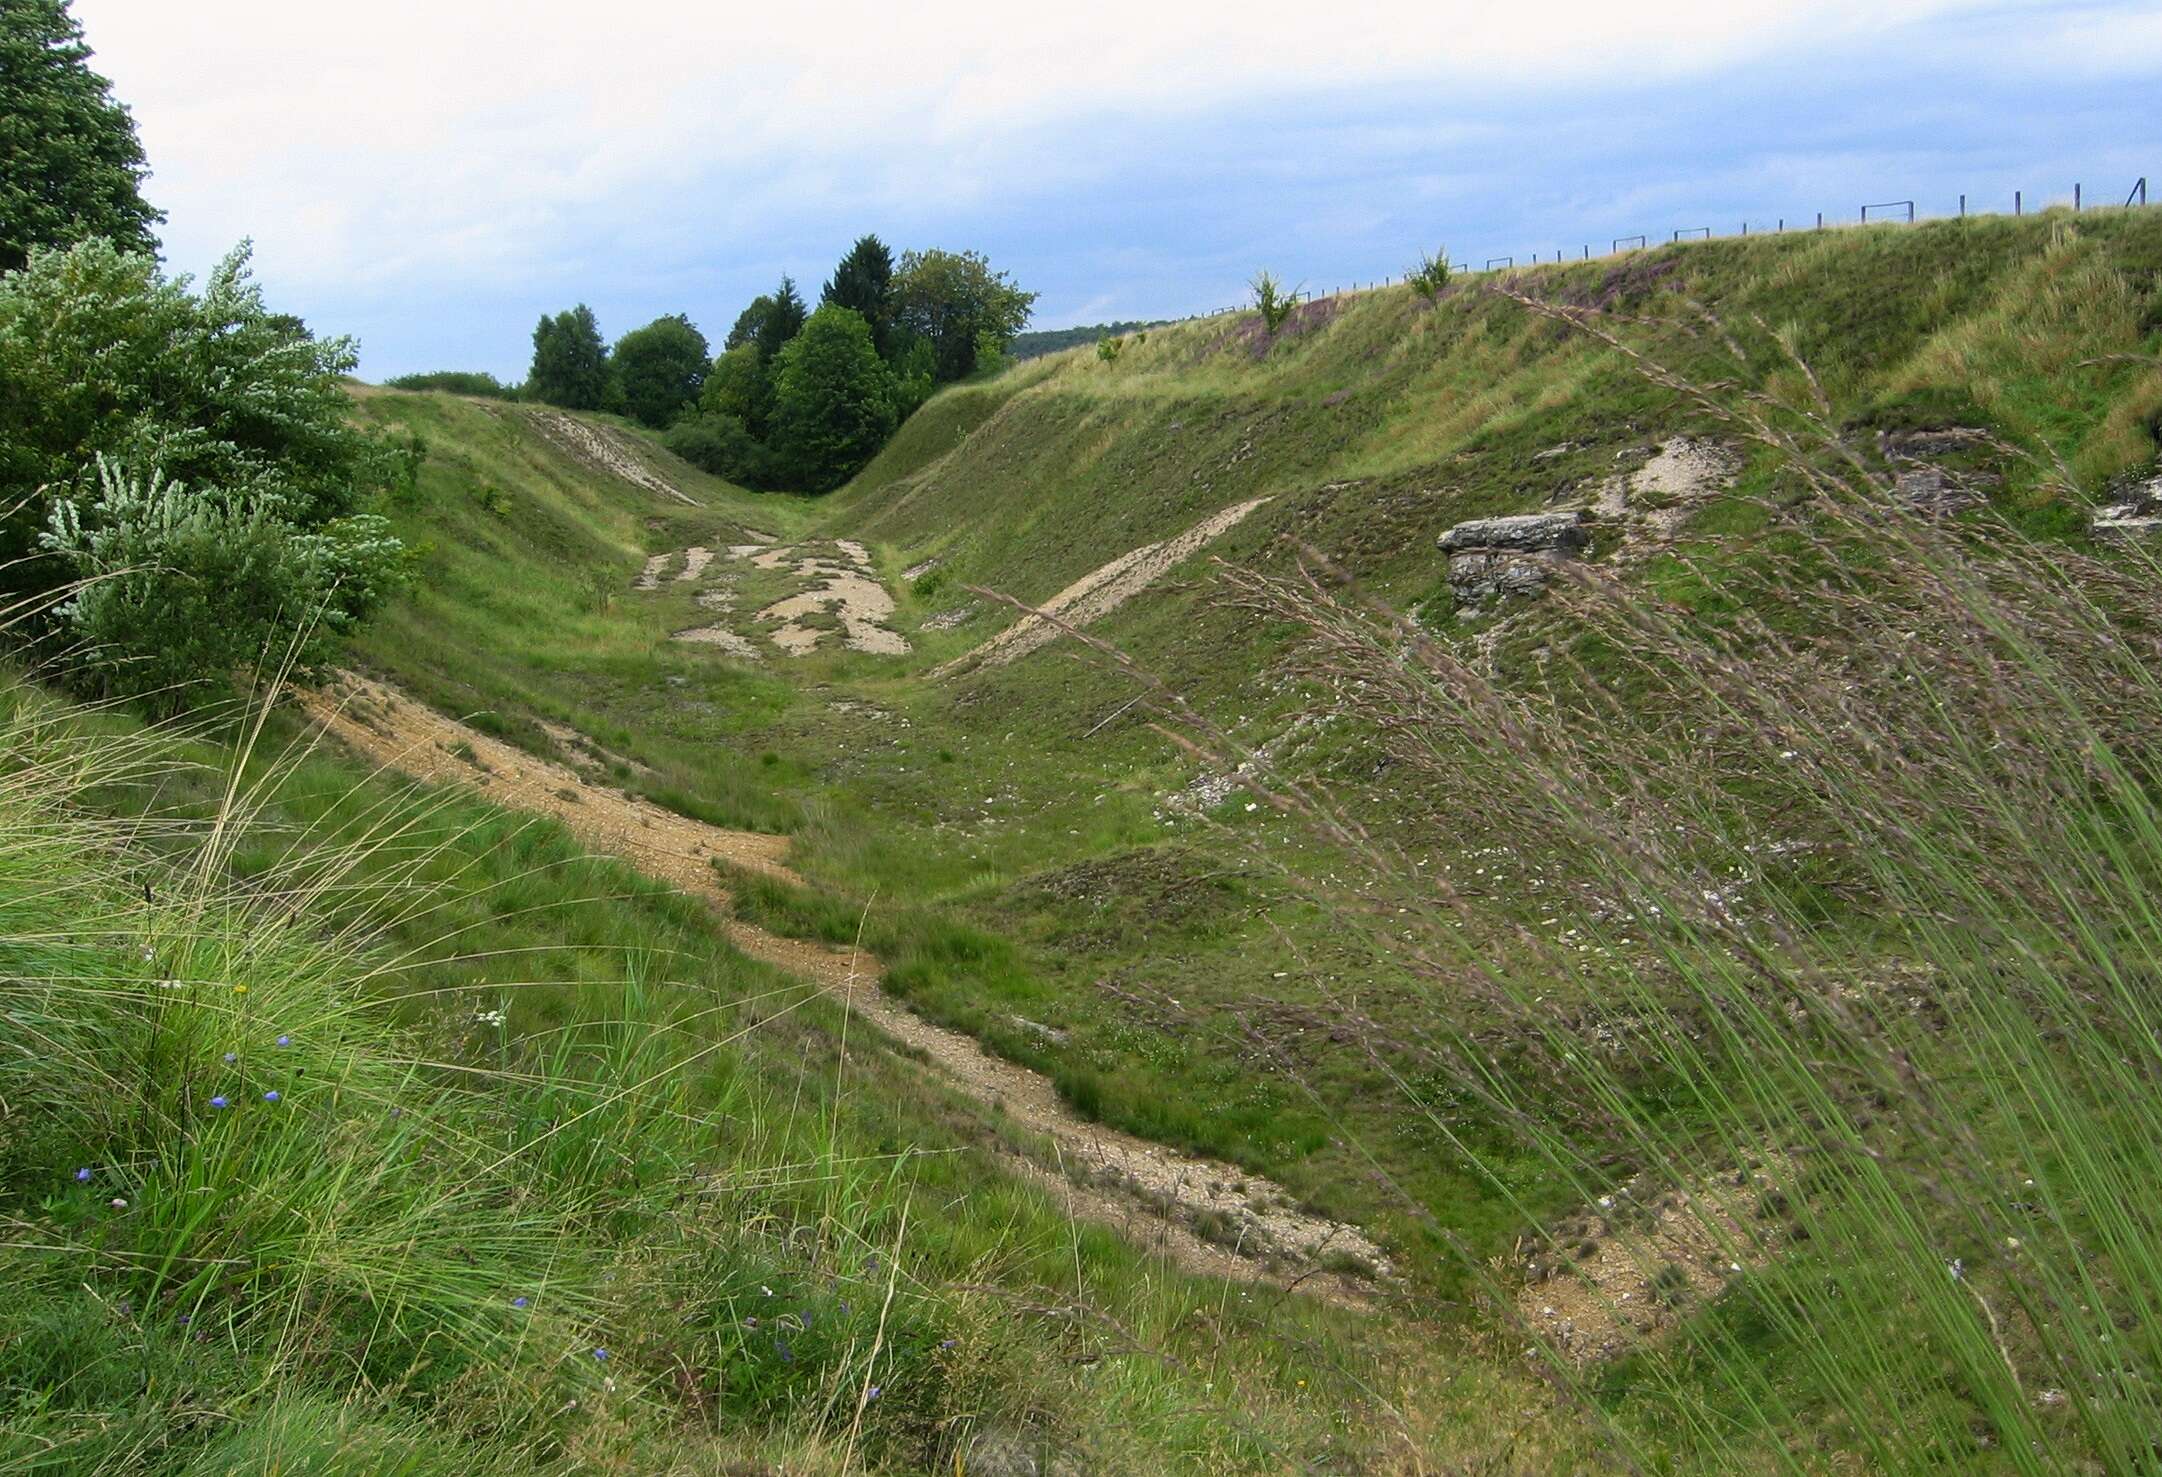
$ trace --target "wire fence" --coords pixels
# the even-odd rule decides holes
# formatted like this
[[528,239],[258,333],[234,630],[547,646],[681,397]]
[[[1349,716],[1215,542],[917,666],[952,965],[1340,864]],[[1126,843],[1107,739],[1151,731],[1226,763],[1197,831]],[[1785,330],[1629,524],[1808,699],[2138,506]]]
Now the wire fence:
[[[1861,204],[1857,215],[1828,220],[1824,212],[1815,212],[1813,220],[1777,218],[1768,231],[1759,221],[1753,232],[1758,235],[1871,226],[1911,225],[1935,219],[1967,219],[1970,215],[1968,194],[1958,194],[1955,214],[1919,217],[1914,198]],[[1296,290],[1292,296],[1304,303],[1402,284],[1406,279],[1401,273],[1321,291]],[[1449,264],[1453,274],[1474,275],[1515,269],[1520,265],[1514,253],[1485,258],[1475,274],[1468,260]],[[1649,232],[1613,238],[1602,258],[1649,249]],[[1713,225],[1674,227],[1661,246],[1692,240],[1714,240]],[[2107,208],[2136,209],[2148,206],[2148,180],[2144,175],[2135,182],[2120,204]],[[1572,259],[1559,247],[1549,257],[1542,252],[1532,252],[1521,265],[1560,264]],[[1243,303],[1191,315],[1181,322],[1250,310],[1252,303]],[[2083,183],[2073,183],[2069,208],[2077,214],[2090,208],[2085,201]],[[2023,190],[2013,190],[2010,214],[2016,217],[2027,214]],[[1744,219],[1732,236],[1747,237],[1752,234],[1752,223]],[[1582,243],[1577,261],[1592,260],[1592,245]],[[1977,216],[2004,212],[1972,211]]]

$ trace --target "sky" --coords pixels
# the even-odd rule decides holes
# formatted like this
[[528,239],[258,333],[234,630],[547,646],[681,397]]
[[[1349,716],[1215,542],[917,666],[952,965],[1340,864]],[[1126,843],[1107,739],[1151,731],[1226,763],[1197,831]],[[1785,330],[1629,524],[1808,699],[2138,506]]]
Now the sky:
[[704,0],[374,0],[362,6],[286,0],[76,0],[74,14],[141,131],[170,267],[198,275],[245,237],[272,306],[359,340],[363,378],[456,367],[522,378],[539,316],[588,302],[611,337],[667,313],[686,312],[717,344],[747,301],[791,273],[810,299],[855,237],[871,230],[895,248],[977,249],[1038,296],[1033,327],[1184,316],[1238,303],[1259,268],[1316,291],[1400,274],[1428,250],[1465,262],[1606,251],[1616,237],[1852,221],[1864,203],[1912,199],[1923,216],[2062,200],[2119,203],[2139,176],[2162,173],[2162,0],[1681,0],[1280,4],[1121,0],[1051,6],[968,0],[735,7]]

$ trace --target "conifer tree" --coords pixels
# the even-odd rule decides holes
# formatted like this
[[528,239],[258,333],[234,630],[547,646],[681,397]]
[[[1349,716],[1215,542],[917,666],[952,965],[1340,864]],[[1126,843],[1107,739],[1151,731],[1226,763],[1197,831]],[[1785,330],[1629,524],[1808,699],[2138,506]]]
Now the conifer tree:
[[158,244],[152,228],[164,217],[143,200],[139,187],[148,170],[129,110],[112,98],[108,81],[88,68],[90,52],[65,0],[0,0],[0,271],[23,267],[33,246],[68,246],[97,235],[109,238],[124,251],[153,252]]

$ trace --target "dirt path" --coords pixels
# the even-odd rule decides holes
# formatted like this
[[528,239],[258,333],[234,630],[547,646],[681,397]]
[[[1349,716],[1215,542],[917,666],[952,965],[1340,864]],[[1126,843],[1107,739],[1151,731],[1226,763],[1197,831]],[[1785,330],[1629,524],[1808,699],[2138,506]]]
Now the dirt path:
[[[1179,535],[1129,551],[1078,580],[1044,602],[1040,610],[1067,625],[1080,628],[1106,616],[1157,581],[1172,568],[1226,532],[1269,500],[1265,495],[1225,508]],[[932,670],[932,677],[949,676],[982,665],[999,665],[1019,659],[1058,638],[1061,626],[1032,612],[978,646]]]
[[[1063,1176],[1017,1154],[1011,1158],[1019,1172],[1064,1199],[1075,1216],[1117,1226],[1189,1272],[1290,1287],[1356,1306],[1369,1301],[1368,1283],[1321,1268],[1342,1261],[1385,1279],[1393,1275],[1385,1253],[1355,1227],[1302,1211],[1283,1187],[1227,1164],[1187,1155],[1077,1117],[1045,1077],[986,1052],[974,1038],[924,1021],[879,991],[880,964],[868,955],[779,936],[733,918],[722,926],[741,951],[816,984],[887,1035],[933,1062],[947,1085],[1053,1143]],[[500,804],[550,815],[597,849],[617,854],[657,879],[725,906],[729,897],[711,863],[716,859],[801,883],[785,862],[787,838],[709,826],[596,783],[567,764],[535,757],[427,708],[377,681],[348,673],[328,688],[300,693],[301,704],[325,731],[368,759],[424,780],[469,784]],[[1209,1225],[1210,1238],[1196,1233],[1196,1221]]]

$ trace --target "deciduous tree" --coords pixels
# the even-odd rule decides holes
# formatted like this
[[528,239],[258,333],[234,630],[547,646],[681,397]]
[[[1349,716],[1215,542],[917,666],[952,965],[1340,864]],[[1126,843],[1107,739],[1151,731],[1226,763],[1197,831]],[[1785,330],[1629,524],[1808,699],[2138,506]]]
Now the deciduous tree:
[[657,429],[668,427],[686,407],[695,403],[709,368],[710,349],[705,338],[685,315],[668,315],[623,335],[614,346],[613,359],[625,407],[631,416]]
[[873,456],[895,429],[896,420],[891,373],[874,347],[868,325],[854,310],[826,305],[818,310],[780,356],[776,390],[775,447],[791,479],[806,491],[821,492],[837,487]]
[[976,366],[980,336],[988,334],[991,342],[1003,349],[1027,323],[1036,294],[1019,289],[1006,274],[993,270],[981,253],[934,250],[904,254],[895,282],[898,326],[930,342],[941,383],[965,378]]
[[582,303],[553,317],[542,316],[534,332],[534,355],[525,390],[535,399],[568,409],[591,410],[602,408],[609,393],[608,352],[591,308]]

